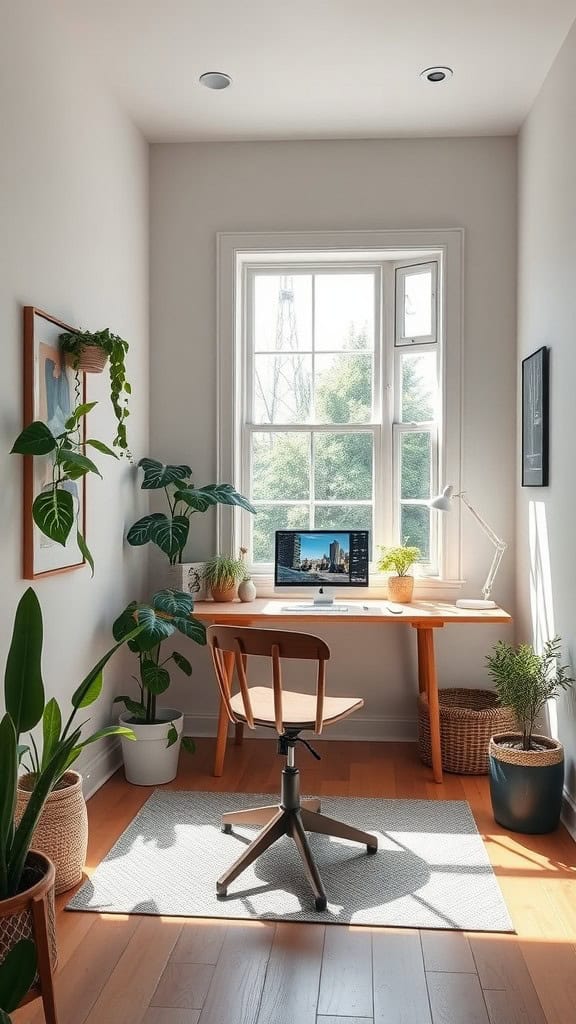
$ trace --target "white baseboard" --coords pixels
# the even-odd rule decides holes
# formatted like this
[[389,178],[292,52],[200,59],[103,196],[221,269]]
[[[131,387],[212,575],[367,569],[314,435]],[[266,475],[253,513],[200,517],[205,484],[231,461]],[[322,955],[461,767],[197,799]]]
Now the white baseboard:
[[87,801],[118,769],[122,764],[122,756],[120,743],[118,739],[105,739],[99,746],[97,751],[90,758],[86,750],[77,768],[82,773],[83,783],[83,793]]
[[[416,720],[385,717],[364,718],[356,715],[327,728],[322,734],[322,740],[347,740],[413,742],[416,738]],[[215,736],[217,729],[217,717],[213,715],[185,715],[184,733],[196,737]],[[246,729],[246,734],[252,738],[271,738],[271,730],[257,727],[254,731]],[[312,743],[314,738],[310,736]]]
[[565,787],[563,793],[563,802],[561,819],[567,830],[576,843],[576,800]]

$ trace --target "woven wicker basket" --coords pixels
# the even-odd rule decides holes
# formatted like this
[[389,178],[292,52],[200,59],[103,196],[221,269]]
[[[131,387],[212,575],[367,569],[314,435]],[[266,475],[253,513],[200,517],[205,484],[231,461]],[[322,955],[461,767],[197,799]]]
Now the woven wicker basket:
[[[442,766],[445,771],[458,774],[487,774],[489,769],[488,754],[489,743],[493,734],[512,731],[517,727],[512,709],[498,705],[496,694],[489,690],[457,688],[439,689],[440,722],[442,755]],[[427,765],[431,765],[431,749],[428,702],[425,694],[420,694],[418,700],[418,746],[420,759]]]
[[108,354],[100,347],[93,345],[83,345],[80,349],[78,356],[71,353],[67,353],[67,361],[72,367],[80,372],[91,373],[102,373],[106,365],[108,358]]
[[[86,805],[82,791],[82,777],[76,771],[65,772],[59,787],[49,795],[33,835],[32,846],[43,853],[54,863],[56,871],[55,893],[60,893],[69,889],[81,881],[86,857],[88,834],[88,825]],[[20,820],[30,797],[33,776],[25,775],[19,780],[17,797],[16,822]]]

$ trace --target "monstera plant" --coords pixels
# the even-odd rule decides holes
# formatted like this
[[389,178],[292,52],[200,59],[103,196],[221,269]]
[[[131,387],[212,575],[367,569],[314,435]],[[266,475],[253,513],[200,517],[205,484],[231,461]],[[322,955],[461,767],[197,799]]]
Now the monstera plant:
[[117,458],[115,452],[101,441],[95,438],[84,439],[84,419],[97,403],[80,403],[67,420],[61,433],[54,434],[45,422],[35,420],[23,430],[14,443],[10,453],[28,456],[50,456],[52,465],[51,481],[33,500],[32,513],[35,524],[46,537],[65,547],[75,525],[78,547],[94,573],[94,561],[81,529],[79,517],[80,505],[75,498],[78,480],[90,473],[102,477],[97,465],[86,454],[86,448],[92,448],[102,454]]
[[216,504],[238,506],[252,513],[257,512],[249,501],[229,483],[212,484],[196,487],[193,482],[191,468],[187,465],[169,465],[145,457],[137,464],[143,471],[142,490],[164,490],[169,513],[155,512],[144,516],[131,527],[127,536],[128,543],[135,547],[153,542],[167,557],[172,566],[182,561],[184,549],[188,540],[191,515],[198,512],[203,513]]

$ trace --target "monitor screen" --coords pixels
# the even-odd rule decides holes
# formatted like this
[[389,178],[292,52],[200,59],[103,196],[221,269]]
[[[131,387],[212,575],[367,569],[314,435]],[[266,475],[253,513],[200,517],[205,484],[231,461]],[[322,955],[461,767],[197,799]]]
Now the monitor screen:
[[276,534],[275,559],[275,586],[348,587],[368,586],[369,544],[369,532],[365,530],[278,530]]

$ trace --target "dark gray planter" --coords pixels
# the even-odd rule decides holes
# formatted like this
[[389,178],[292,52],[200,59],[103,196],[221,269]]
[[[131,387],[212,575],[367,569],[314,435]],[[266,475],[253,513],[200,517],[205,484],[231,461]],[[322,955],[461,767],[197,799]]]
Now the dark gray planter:
[[550,832],[558,827],[561,812],[564,775],[564,752],[562,744],[548,737],[534,736],[534,740],[547,749],[535,751],[525,751],[501,744],[520,738],[517,734],[498,734],[490,740],[489,755],[490,789],[494,819],[507,830],[529,834],[541,834]]

